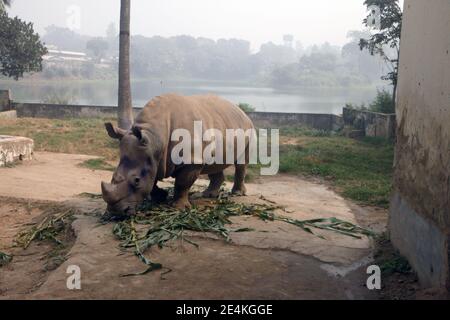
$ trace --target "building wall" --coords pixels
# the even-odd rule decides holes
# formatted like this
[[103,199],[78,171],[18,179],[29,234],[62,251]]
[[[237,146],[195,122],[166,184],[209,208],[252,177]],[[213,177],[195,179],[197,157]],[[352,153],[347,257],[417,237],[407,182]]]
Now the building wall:
[[345,126],[349,126],[364,133],[364,136],[385,138],[388,139],[395,139],[396,114],[386,114],[352,109],[344,107],[343,112],[343,120]]
[[395,159],[394,194],[390,211],[390,236],[393,243],[408,259],[417,272],[423,285],[437,287],[450,286],[449,275],[450,183],[450,7],[450,1],[446,0],[425,1],[421,0],[405,0],[399,73],[397,116],[397,139]]

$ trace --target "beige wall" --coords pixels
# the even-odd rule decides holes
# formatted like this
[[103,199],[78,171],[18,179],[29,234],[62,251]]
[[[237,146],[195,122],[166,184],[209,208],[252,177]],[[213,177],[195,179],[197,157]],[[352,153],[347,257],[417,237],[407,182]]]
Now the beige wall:
[[[448,239],[450,224],[450,51],[450,0],[405,0],[400,60],[397,114],[397,141],[395,163],[395,195],[391,208],[391,236],[395,245],[399,247],[420,273],[427,273],[422,277],[429,286],[448,281]],[[402,221],[408,221],[414,225],[401,225]],[[409,232],[401,229],[410,228]],[[419,216],[413,219],[414,214]],[[442,273],[437,275],[437,270]]]
[[450,0],[434,0],[430,1],[416,0],[406,0],[405,5],[405,19],[402,39],[398,105],[398,128],[399,140],[396,165],[397,166],[396,179],[398,188],[411,203],[415,209],[431,217],[443,228],[450,227],[450,88]]

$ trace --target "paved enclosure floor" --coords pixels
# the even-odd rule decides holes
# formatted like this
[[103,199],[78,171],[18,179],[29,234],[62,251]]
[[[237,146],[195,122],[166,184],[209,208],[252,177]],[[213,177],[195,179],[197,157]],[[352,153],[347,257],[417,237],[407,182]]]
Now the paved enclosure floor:
[[[0,299],[15,298],[113,298],[154,299],[158,298],[191,299],[253,298],[258,299],[361,299],[375,297],[365,288],[366,275],[364,266],[370,262],[372,253],[372,242],[369,238],[357,239],[326,231],[320,232],[324,239],[307,233],[297,227],[278,222],[265,222],[253,217],[233,217],[234,228],[249,227],[255,231],[249,232],[233,233],[231,245],[208,234],[192,234],[200,249],[176,241],[170,248],[152,249],[146,255],[171,269],[171,273],[163,274],[167,270],[157,271],[144,276],[123,278],[120,274],[142,271],[146,267],[130,252],[122,252],[112,234],[112,224],[100,225],[91,212],[104,210],[105,206],[101,200],[78,197],[82,193],[100,193],[100,182],[109,180],[112,172],[94,171],[78,166],[89,156],[45,153],[36,153],[36,160],[11,168],[1,168],[0,203],[0,250],[11,252],[17,255],[10,266],[3,268],[0,274]],[[286,207],[284,215],[303,220],[325,217],[335,217],[380,231],[386,226],[386,211],[359,207],[346,201],[324,185],[297,177],[281,175],[262,179],[263,183],[247,184],[249,196],[236,199],[243,202],[262,203],[268,200]],[[61,202],[85,212],[73,222],[74,237],[66,261],[53,271],[45,263],[49,248],[44,244],[34,244],[25,251],[11,246],[14,235],[32,221],[36,220],[42,212],[34,208],[33,203],[44,201]],[[79,265],[82,271],[82,291],[71,291],[66,288],[67,268],[71,265]],[[208,182],[200,179],[197,184],[202,187]]]

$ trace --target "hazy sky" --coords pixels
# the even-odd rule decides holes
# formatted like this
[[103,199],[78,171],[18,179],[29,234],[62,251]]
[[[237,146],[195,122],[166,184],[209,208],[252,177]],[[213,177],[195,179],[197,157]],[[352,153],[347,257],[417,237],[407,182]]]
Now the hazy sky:
[[[361,22],[365,15],[366,11],[362,0],[131,0],[132,4],[132,34],[171,36],[185,34],[216,39],[223,38],[239,38],[251,41],[253,49],[258,49],[261,43],[271,41],[281,43],[283,34],[292,34],[305,45],[327,42],[339,45],[346,43],[346,35],[349,30],[362,30]],[[91,35],[104,35],[109,23],[115,22],[118,27],[120,0],[13,0],[9,15],[17,15],[26,20],[34,22],[37,31],[43,35],[46,26],[51,25],[79,27],[78,32]]]

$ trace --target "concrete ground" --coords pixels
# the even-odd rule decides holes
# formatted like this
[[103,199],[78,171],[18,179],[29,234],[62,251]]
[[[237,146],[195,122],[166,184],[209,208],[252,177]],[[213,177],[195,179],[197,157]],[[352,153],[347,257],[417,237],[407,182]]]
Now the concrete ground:
[[[124,278],[119,275],[141,271],[146,267],[130,252],[122,252],[112,233],[112,224],[100,225],[94,213],[104,212],[105,206],[101,200],[78,197],[82,193],[100,193],[100,182],[110,180],[111,172],[93,171],[79,166],[89,156],[46,153],[35,153],[36,160],[11,168],[0,168],[0,251],[14,253],[14,262],[0,270],[0,299],[44,299],[121,298],[136,299],[375,299],[376,295],[365,287],[367,276],[365,267],[372,261],[373,243],[369,238],[356,239],[326,231],[318,232],[324,239],[308,233],[297,227],[280,222],[264,222],[254,217],[234,217],[232,228],[250,227],[255,231],[232,233],[231,244],[207,234],[192,234],[199,248],[177,242],[170,247],[150,250],[145,254],[154,261],[162,263],[165,269],[142,276]],[[348,202],[324,185],[297,177],[279,175],[262,179],[257,183],[247,185],[249,195],[236,200],[251,203],[276,203],[287,208],[280,214],[302,220],[329,217],[335,217],[380,231],[385,228],[387,216],[384,210],[360,207]],[[38,221],[48,201],[74,207],[83,212],[73,223],[73,235],[63,263],[54,268],[49,267],[52,250],[47,243],[34,243],[26,250],[12,247],[14,235],[33,221]],[[82,273],[82,291],[71,291],[66,288],[67,268],[70,264],[80,266]],[[197,184],[203,186],[208,182],[200,179]]]

